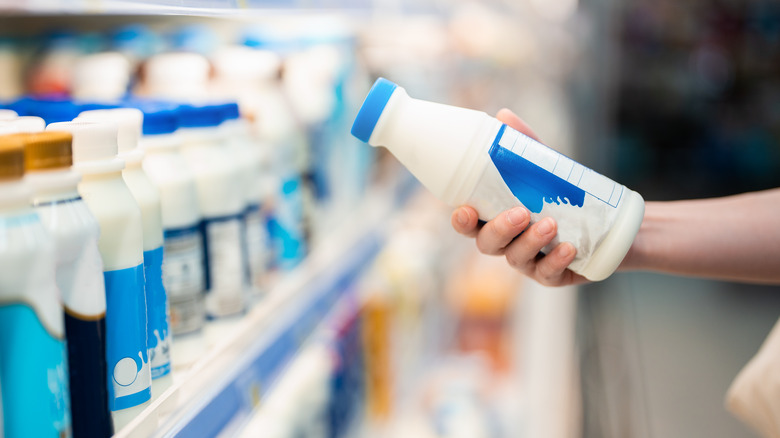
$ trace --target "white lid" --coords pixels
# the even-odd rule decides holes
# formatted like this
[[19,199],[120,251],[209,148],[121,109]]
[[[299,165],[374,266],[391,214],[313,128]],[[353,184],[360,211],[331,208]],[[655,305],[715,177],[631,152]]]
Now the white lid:
[[108,121],[97,122],[81,121],[63,122],[49,124],[46,129],[48,131],[66,131],[71,133],[73,137],[72,147],[74,164],[101,161],[108,161],[116,158],[118,148],[117,145],[117,125]]
[[118,132],[117,137],[118,153],[122,155],[136,149],[142,132],[143,120],[143,113],[139,110],[135,108],[116,108],[114,109],[106,109],[86,111],[80,113],[76,120],[81,120],[97,122],[109,121],[117,124]]
[[18,117],[18,115],[15,111],[8,109],[0,109],[0,120],[10,120],[14,119]]
[[274,79],[278,77],[282,62],[280,55],[272,51],[255,49],[245,46],[226,46],[217,51],[212,58],[217,77],[224,79],[251,80]]
[[44,131],[46,125],[44,120],[42,118],[34,116],[24,116],[9,120],[0,120],[0,124],[4,129],[7,128],[19,133],[35,133]]
[[165,53],[153,56],[146,62],[144,84],[146,93],[159,97],[189,101],[205,99],[208,95],[209,77],[211,68],[207,59],[201,55],[193,53]]
[[121,54],[117,52],[105,52],[80,57],[74,68],[72,95],[79,99],[114,100],[122,98],[126,93],[130,79],[131,66],[127,59]]

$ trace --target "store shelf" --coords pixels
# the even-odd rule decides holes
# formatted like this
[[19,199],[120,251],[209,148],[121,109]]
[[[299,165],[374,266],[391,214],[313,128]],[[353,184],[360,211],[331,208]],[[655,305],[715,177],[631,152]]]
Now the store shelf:
[[365,203],[358,213],[330,236],[297,268],[289,273],[244,319],[234,335],[220,344],[182,376],[176,376],[176,383],[129,425],[117,433],[116,437],[210,437],[241,424],[258,404],[278,376],[338,301],[346,295],[352,285],[383,247],[388,222],[419,186],[405,173],[394,188],[382,189],[367,194]]

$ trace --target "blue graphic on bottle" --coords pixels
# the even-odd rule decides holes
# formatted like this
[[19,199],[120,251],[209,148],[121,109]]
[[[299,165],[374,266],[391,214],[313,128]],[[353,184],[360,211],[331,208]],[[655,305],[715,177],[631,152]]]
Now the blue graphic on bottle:
[[583,207],[586,194],[614,208],[618,205],[622,197],[624,187],[542,144],[502,124],[489,152],[492,161],[506,184],[518,200],[533,213],[540,213],[545,204],[566,204],[576,207]]
[[112,411],[124,409],[142,404],[151,398],[151,367],[148,359],[147,340],[146,302],[144,290],[144,279],[143,264],[130,268],[104,272],[107,303],[106,321],[107,325],[107,356],[108,368],[109,406]]
[[14,303],[0,304],[0,374],[5,438],[50,437],[66,437],[71,435],[71,426],[65,341],[50,334],[42,324],[35,312],[27,303]]
[[281,198],[274,213],[273,217],[269,223],[269,232],[273,241],[274,252],[277,258],[276,265],[282,269],[290,269],[296,266],[303,258],[306,252],[306,245],[303,224],[303,203],[300,178],[292,176],[284,181],[281,188]]
[[162,278],[163,246],[144,252],[144,267],[147,310],[147,339],[152,379],[156,379],[169,374],[171,369],[170,352],[168,301]]

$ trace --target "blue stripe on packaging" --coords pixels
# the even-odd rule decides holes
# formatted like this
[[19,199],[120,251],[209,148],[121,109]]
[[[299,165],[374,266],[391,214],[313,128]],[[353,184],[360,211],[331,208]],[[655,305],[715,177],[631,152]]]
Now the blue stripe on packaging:
[[113,411],[129,408],[148,401],[151,397],[151,375],[147,344],[146,302],[144,288],[144,279],[143,264],[130,268],[104,272],[107,303],[106,321],[107,327],[107,355],[108,369],[109,407]]
[[147,310],[147,339],[152,378],[155,379],[169,374],[171,368],[170,351],[168,301],[162,278],[163,246],[144,252],[144,267]]
[[66,349],[64,340],[51,335],[42,324],[34,310],[27,303],[7,303],[0,306],[0,381],[2,381],[2,397],[4,438],[48,437],[55,438],[71,436],[71,429],[66,354]]

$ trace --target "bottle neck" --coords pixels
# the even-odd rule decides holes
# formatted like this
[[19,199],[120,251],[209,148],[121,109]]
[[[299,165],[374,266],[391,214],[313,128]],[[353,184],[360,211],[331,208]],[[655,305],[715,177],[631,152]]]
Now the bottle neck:
[[81,179],[81,175],[69,168],[61,168],[59,169],[28,172],[25,177],[32,189],[33,193],[32,201],[35,206],[41,203],[71,199],[78,197],[77,185]]
[[7,181],[0,181],[0,214],[6,215],[25,212],[30,210],[30,200],[32,195],[32,191],[29,185],[22,179]]

